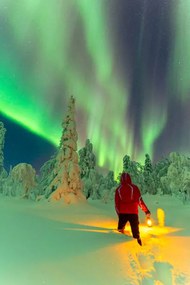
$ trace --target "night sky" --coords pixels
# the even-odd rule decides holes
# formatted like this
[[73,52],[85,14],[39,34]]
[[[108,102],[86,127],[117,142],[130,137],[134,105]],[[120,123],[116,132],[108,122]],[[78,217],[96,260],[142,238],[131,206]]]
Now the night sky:
[[51,0],[0,0],[0,119],[7,129],[5,145],[5,163],[6,167],[22,162],[28,162],[37,168],[53,154],[61,136],[61,122],[64,117],[68,100],[72,94],[76,99],[76,111],[77,129],[79,137],[78,148],[84,147],[85,139],[89,138],[93,144],[98,164],[118,172],[122,170],[122,159],[125,154],[130,155],[133,160],[144,162],[145,153],[149,153],[154,162],[174,151],[189,155],[190,149],[190,131],[189,127],[190,111],[190,0]]

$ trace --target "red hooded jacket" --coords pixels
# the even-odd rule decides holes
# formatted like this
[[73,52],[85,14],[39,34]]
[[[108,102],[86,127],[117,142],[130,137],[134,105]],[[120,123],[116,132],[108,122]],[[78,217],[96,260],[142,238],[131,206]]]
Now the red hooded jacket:
[[140,190],[139,189],[136,185],[132,184],[131,178],[129,174],[127,173],[122,173],[121,178],[121,182],[120,186],[116,189],[115,196],[115,207],[117,214],[138,214],[138,206],[147,214],[151,212],[148,209],[141,196]]

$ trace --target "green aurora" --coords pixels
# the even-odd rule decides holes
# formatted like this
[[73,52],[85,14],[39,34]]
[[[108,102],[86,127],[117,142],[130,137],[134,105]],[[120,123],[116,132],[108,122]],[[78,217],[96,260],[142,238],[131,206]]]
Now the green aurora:
[[[171,112],[169,106],[173,102],[176,108],[179,104],[181,109],[185,108],[187,117],[189,102],[190,78],[190,38],[189,34],[190,14],[190,0],[162,1],[154,6],[149,0],[142,0],[142,5],[138,5],[139,1],[121,0],[98,0],[94,1],[86,0],[1,0],[0,5],[0,63],[0,111],[5,116],[52,143],[58,146],[61,133],[61,123],[65,113],[69,96],[73,94],[76,99],[76,115],[79,138],[78,147],[83,147],[87,137],[93,143],[98,165],[119,172],[122,168],[122,158],[126,153],[133,159],[140,162],[144,161],[145,153],[149,153],[152,158],[156,159],[174,149],[187,152],[189,144],[183,145],[181,140],[175,141],[173,145],[169,144],[166,138],[172,127]],[[176,133],[172,131],[170,139],[176,138]],[[183,121],[182,110],[179,115],[179,120]],[[172,36],[171,40],[166,39],[169,32]],[[156,22],[154,29],[150,23]],[[190,133],[186,138],[190,143]],[[187,129],[185,124],[182,129]],[[168,22],[165,20],[169,16]]]

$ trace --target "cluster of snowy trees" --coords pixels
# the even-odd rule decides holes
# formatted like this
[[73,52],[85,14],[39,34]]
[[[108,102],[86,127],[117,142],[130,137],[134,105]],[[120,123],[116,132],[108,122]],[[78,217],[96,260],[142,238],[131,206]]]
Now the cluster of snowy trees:
[[24,163],[20,163],[10,170],[8,175],[3,166],[3,152],[5,136],[5,129],[2,122],[0,126],[0,167],[0,194],[8,196],[16,196],[33,200],[48,199],[48,201],[61,200],[67,204],[74,203],[78,201],[85,201],[89,198],[96,199],[102,199],[106,202],[112,197],[115,189],[114,173],[111,170],[105,177],[97,171],[95,154],[93,152],[93,145],[88,138],[84,147],[77,153],[77,145],[78,135],[76,130],[75,113],[75,100],[71,95],[66,115],[62,123],[62,133],[59,146],[56,153],[41,167],[39,175],[37,175],[35,169],[30,164]]
[[176,152],[171,152],[167,158],[164,158],[153,165],[150,158],[148,154],[145,155],[145,162],[143,166],[133,160],[132,162],[127,154],[123,159],[123,171],[130,173],[134,184],[137,184],[141,190],[142,194],[148,193],[151,194],[169,194],[174,195],[180,198],[185,202],[190,200],[190,158],[184,155],[180,154]]
[[110,171],[104,176],[97,170],[96,163],[96,158],[94,153],[93,152],[93,146],[89,139],[87,139],[84,147],[80,150],[79,151],[79,164],[81,171],[81,177],[83,184],[83,192],[87,200],[88,198],[97,199],[102,199],[105,203],[112,198],[117,184],[115,180],[114,179],[114,172]]
[[[78,201],[84,201],[89,198],[94,199],[101,199],[106,203],[114,198],[115,190],[117,188],[121,173],[118,177],[116,182],[114,178],[114,172],[110,171],[105,175],[101,174],[96,165],[96,157],[93,151],[93,145],[88,138],[84,147],[77,152],[77,145],[78,135],[76,130],[75,113],[75,100],[71,95],[66,115],[62,123],[62,134],[57,152],[41,167],[39,175],[37,175],[35,170],[30,164],[24,163],[20,163],[13,168],[11,168],[8,174],[4,168],[4,158],[3,151],[4,147],[6,130],[2,122],[0,122],[0,194],[7,196],[20,197],[33,200],[48,199],[48,201],[56,200],[61,200],[68,204]],[[130,159],[130,155],[125,155],[123,159],[123,167],[122,171],[127,172],[131,175],[133,183],[138,185],[141,190],[142,194],[148,193],[151,194],[169,194],[178,196],[185,202],[190,200],[190,158],[173,151],[168,157],[161,160],[153,165],[149,155],[145,153],[145,158],[144,165]]]

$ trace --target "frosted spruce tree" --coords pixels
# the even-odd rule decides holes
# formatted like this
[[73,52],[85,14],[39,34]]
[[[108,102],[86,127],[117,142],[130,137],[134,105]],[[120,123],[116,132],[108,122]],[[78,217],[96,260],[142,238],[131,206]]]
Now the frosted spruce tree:
[[145,154],[145,158],[144,171],[143,175],[144,177],[144,187],[145,191],[143,192],[147,192],[151,194],[156,194],[157,190],[155,186],[153,171],[153,168],[151,160],[149,154]]
[[126,155],[123,157],[123,172],[125,172],[130,173],[131,171],[131,163],[130,156]]
[[40,169],[40,173],[38,179],[38,194],[36,198],[38,200],[42,199],[43,197],[48,198],[51,193],[52,193],[54,189],[52,189],[48,186],[50,185],[57,174],[54,170],[55,168],[56,159],[56,155],[53,155],[49,160],[44,163],[44,164]]
[[62,134],[53,172],[54,172],[54,179],[47,188],[47,193],[51,193],[50,200],[63,200],[65,204],[69,204],[81,200],[86,200],[82,192],[82,182],[80,176],[80,169],[78,161],[77,147],[77,143],[78,135],[76,130],[75,113],[75,100],[73,96],[71,96],[68,106],[67,114],[62,124]]
[[83,192],[85,196],[88,200],[89,197],[95,197],[96,195],[95,191],[96,192],[98,188],[97,184],[98,182],[96,167],[96,158],[94,153],[93,152],[93,146],[89,139],[87,139],[85,145],[86,146],[79,150],[79,162],[81,177],[84,186],[83,188]]
[[103,185],[99,186],[101,187],[100,196],[101,194],[101,199],[102,199],[104,203],[106,203],[110,200],[112,200],[114,199],[115,191],[117,187],[117,183],[114,179],[114,173],[113,171],[109,171],[107,175],[105,176],[104,180]]
[[182,189],[183,177],[183,172],[180,154],[176,153],[177,152],[172,152],[171,154],[170,152],[169,159],[170,163],[167,169],[167,173],[163,176],[161,177],[161,181],[162,187],[164,191],[162,192],[165,194],[169,194],[180,193],[178,192]]
[[5,130],[4,125],[1,121],[0,124],[0,193],[4,192],[3,191],[5,181],[7,176],[7,172],[6,171],[4,168],[4,148],[5,138],[6,128]]
[[180,198],[183,200],[186,199],[186,200],[190,198],[190,192],[189,188],[190,182],[190,159],[187,157],[176,152],[172,152],[171,154],[170,152],[169,159],[170,163],[167,170],[167,174],[165,176],[161,177],[161,180],[162,186],[164,190],[164,194],[171,194]]
[[4,170],[4,146],[5,138],[6,128],[5,130],[4,125],[1,121],[0,124],[0,176],[1,174]]
[[161,178],[166,176],[167,174],[168,168],[170,164],[170,162],[168,158],[163,158],[157,162],[156,163],[153,170],[154,174],[154,178],[155,186],[157,190],[157,193],[162,194],[166,193],[167,191],[167,184],[166,186],[161,182]]
[[93,146],[89,139],[87,139],[85,145],[86,146],[79,150],[79,164],[81,171],[81,178],[86,177],[88,176],[89,172],[91,169],[95,169],[96,165],[96,158],[94,153],[93,152]]
[[131,161],[130,156],[126,155],[125,155],[123,159],[123,172],[126,172],[130,174],[132,181],[134,184],[138,185],[138,186],[143,192],[143,177],[142,170],[143,168],[140,163],[133,161]]

